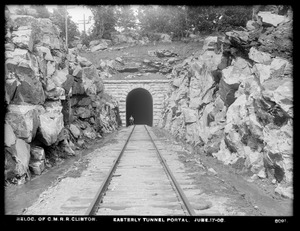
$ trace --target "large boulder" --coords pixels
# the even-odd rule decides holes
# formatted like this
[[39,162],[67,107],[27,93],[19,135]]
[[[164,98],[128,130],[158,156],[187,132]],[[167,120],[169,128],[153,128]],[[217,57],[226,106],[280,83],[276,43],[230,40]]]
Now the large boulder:
[[235,100],[235,93],[238,89],[240,84],[250,77],[251,79],[252,70],[251,70],[247,61],[239,57],[238,57],[234,63],[226,68],[222,70],[222,78],[221,78],[219,87],[220,91],[219,92],[222,99],[225,102],[226,106],[230,106]]
[[235,42],[233,41],[240,43],[244,43],[248,42],[249,38],[249,32],[247,31],[243,31],[233,30],[225,33],[228,39],[233,43]]
[[29,26],[31,27],[32,24],[37,22],[37,19],[35,17],[28,15],[21,15],[11,14],[10,17],[14,30],[16,30],[20,27],[24,27],[24,26],[28,27]]
[[172,41],[171,36],[167,34],[161,34],[161,38],[160,36],[161,42],[166,43],[171,43]]
[[37,136],[41,142],[45,144],[47,146],[49,146],[55,143],[61,130],[63,129],[64,125],[63,118],[63,114],[61,113],[55,113],[47,112],[39,116],[39,120],[40,122]]
[[72,124],[71,124],[69,129],[70,129],[71,132],[75,138],[79,138],[81,134],[80,130],[76,125]]
[[108,44],[104,41],[100,41],[97,45],[93,46],[90,47],[92,53],[93,52],[101,50],[104,50],[108,48]]
[[45,169],[45,161],[43,160],[30,160],[29,164],[29,168],[33,174],[37,175],[41,175],[41,174]]
[[19,27],[17,31],[13,31],[12,34],[12,41],[16,46],[16,47],[24,49],[28,49],[28,50],[32,51],[33,47],[33,39],[32,30],[31,28],[26,26],[21,26],[23,27]]
[[248,31],[253,31],[259,28],[259,24],[255,21],[254,20],[250,20],[246,23],[246,27]]
[[92,65],[92,61],[91,63],[87,58],[83,57],[82,57],[78,55],[77,58],[77,60],[81,67],[88,67]]
[[235,152],[233,153],[228,149],[226,144],[224,140],[223,138],[220,143],[219,150],[218,152],[214,153],[211,154],[220,161],[224,163],[226,165],[230,164],[235,163],[238,159]]
[[36,44],[39,45],[47,47],[51,49],[54,49],[61,50],[64,48],[64,44],[61,37],[60,38],[60,33],[59,28],[55,25],[54,25],[50,19],[46,18],[38,18],[38,23],[33,25],[33,30]]
[[87,95],[95,95],[99,92],[103,90],[103,83],[101,79],[99,78],[98,73],[96,68],[93,65],[89,67],[84,67],[82,70],[82,85]]
[[260,51],[267,52],[273,55],[274,56],[276,56],[287,59],[292,62],[293,44],[293,20],[290,21],[279,25],[271,31],[267,31],[264,33],[260,33],[258,39],[258,41],[260,45],[258,48]]
[[14,51],[15,49],[15,45],[12,43],[9,42],[4,44],[6,45],[3,47],[5,47],[5,51]]
[[[280,128],[271,124],[269,124],[263,128],[263,138],[265,145],[264,149],[265,155],[268,159],[266,162],[272,169],[276,165],[282,168],[283,176],[275,176],[279,182],[283,180],[286,182],[292,182],[293,178],[293,128],[292,121],[289,121],[288,123]],[[270,162],[271,159],[271,164]]]
[[72,94],[73,96],[78,95],[83,95],[85,94],[85,90],[83,85],[82,83],[82,79],[78,79],[74,78],[74,81],[72,87]]
[[45,98],[43,88],[39,78],[39,66],[36,57],[26,50],[22,49],[16,49],[12,52],[10,52],[11,58],[7,59],[5,63],[6,79],[6,90],[10,100],[11,101],[16,104],[28,103],[33,104],[43,104]]
[[83,130],[83,135],[89,138],[90,139],[95,139],[97,137],[96,133],[92,127],[91,126],[87,126],[87,128]]
[[51,100],[65,100],[66,98],[66,96],[64,88],[60,87],[54,87],[53,89],[49,91],[45,91],[46,99]]
[[66,67],[65,69],[57,70],[55,70],[54,74],[51,78],[57,87],[62,87],[62,85],[66,82],[68,73],[68,69]]
[[46,18],[41,18],[37,19],[31,16],[27,15],[11,15],[12,22],[14,30],[14,34],[15,36],[13,41],[17,46],[25,48],[31,51],[33,50],[33,44],[39,45],[47,47],[51,49],[56,49],[61,50],[64,46],[62,39],[60,38],[60,34],[59,30],[57,26],[53,24],[51,20]]
[[34,138],[36,134],[38,126],[39,126],[38,116],[45,111],[43,107],[42,106],[34,105],[9,105],[8,107],[8,111],[5,117],[5,119],[10,126],[11,126],[14,131],[15,135],[19,138],[23,139],[28,142],[31,142]]
[[257,63],[255,65],[254,63],[253,69],[258,76],[259,76],[260,82],[261,83],[262,83],[270,78],[271,78],[271,72],[270,67],[272,66],[263,64]]
[[268,11],[261,11],[256,14],[260,17],[261,17],[263,23],[267,26],[272,26],[276,27],[280,24],[287,21],[288,19],[287,17],[282,15],[274,14]]
[[21,84],[17,87],[14,98],[13,98],[12,102],[16,104],[26,103],[35,104],[43,104],[45,100],[45,96],[42,84],[38,79],[34,77],[32,78],[25,76],[24,76],[23,80],[20,81]]
[[73,84],[74,82],[74,78],[73,76],[68,74],[66,77],[66,81],[61,84],[63,85],[61,85],[63,89],[64,89],[66,94],[69,94],[72,89]]
[[16,177],[19,179],[30,176],[29,175],[29,169],[28,167],[30,159],[30,145],[23,140],[21,139],[16,139],[16,142],[14,146],[8,147],[5,148],[5,179],[11,180]]
[[98,40],[92,40],[91,42],[90,40],[89,46],[92,47],[97,45],[102,41]]
[[80,107],[76,109],[76,115],[83,119],[90,118],[91,116],[91,112],[88,108],[82,107]]
[[182,111],[184,115],[184,120],[186,124],[188,124],[195,123],[197,120],[197,111],[192,109],[187,108],[183,108]]
[[13,77],[9,79],[6,79],[5,84],[5,92],[6,96],[5,99],[8,105],[9,103],[10,105],[10,103],[13,99],[15,95],[16,90],[18,85],[20,85],[20,83],[17,78]]
[[15,144],[16,142],[16,137],[12,128],[8,123],[5,123],[4,130],[4,142],[5,146],[9,147]]
[[203,47],[202,48],[203,52],[207,50],[215,50],[216,46],[217,46],[218,38],[217,36],[209,36],[205,38],[203,43]]
[[274,102],[280,106],[288,115],[292,117],[293,115],[293,83],[292,79],[288,78],[283,78],[279,80],[276,78],[264,82],[263,87],[264,85],[264,90],[262,91],[262,95],[268,99]]
[[32,145],[31,146],[30,153],[31,159],[30,157],[29,168],[33,174],[38,175],[39,175],[44,171],[45,167],[45,152],[43,148],[38,146]]
[[[23,140],[22,139],[18,139],[17,138],[15,148],[16,146],[16,151],[15,156],[18,164],[20,164],[21,170],[20,168],[21,172],[23,170],[24,174],[27,171],[30,158],[30,145]],[[21,175],[20,173],[19,175]]]
[[46,67],[47,69],[46,68],[47,72],[45,73],[47,73],[47,77],[50,77],[55,73],[56,69],[56,63],[51,61],[47,61]]
[[195,145],[199,144],[200,140],[199,135],[199,126],[195,123],[191,123],[193,124],[187,124],[186,127],[186,132],[185,136],[186,142],[191,143],[189,144]]
[[288,60],[277,57],[275,57],[272,61],[271,65],[270,66],[270,76],[273,78],[281,77],[285,76],[288,77],[292,76],[293,65],[292,67],[292,65]]
[[[25,59],[26,61],[30,55],[29,51],[25,49],[15,48],[17,49],[11,50],[7,50],[6,48],[5,56],[6,54],[6,59],[8,59],[6,62],[6,67],[8,70],[15,71],[11,68],[9,68],[11,64],[17,66],[20,62],[21,61]],[[8,60],[10,59],[14,59],[12,60]]]
[[272,58],[271,60],[271,55],[269,53],[258,51],[256,48],[252,47],[251,48],[249,54],[249,58],[256,62],[256,63],[267,64],[267,65],[271,64]]
[[80,65],[79,65],[75,67],[72,74],[73,76],[78,78],[82,78],[82,69]]
[[63,107],[60,101],[47,101],[47,103],[46,101],[44,105],[46,112],[48,112],[58,114],[60,114],[62,111]]
[[48,47],[42,46],[36,46],[35,48],[39,56],[43,57],[43,59],[45,59],[47,61],[54,61],[54,59],[51,53],[51,51]]
[[31,159],[32,160],[45,160],[45,152],[43,148],[35,145],[31,145],[30,151]]

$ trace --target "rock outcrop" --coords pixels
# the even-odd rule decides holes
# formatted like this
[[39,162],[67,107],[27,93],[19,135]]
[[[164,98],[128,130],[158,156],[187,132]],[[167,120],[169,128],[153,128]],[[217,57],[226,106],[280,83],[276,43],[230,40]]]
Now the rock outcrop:
[[23,183],[33,174],[41,174],[45,167],[51,165],[50,160],[75,154],[74,150],[83,146],[85,141],[99,137],[104,133],[117,129],[117,105],[113,99],[104,93],[104,87],[96,69],[91,62],[77,54],[73,54],[71,49],[68,53],[57,26],[49,19],[43,18],[38,18],[28,15],[13,15],[6,11],[5,72],[5,101],[6,105],[5,126],[5,180],[15,183]]
[[249,22],[246,31],[233,31],[227,32],[225,37],[207,37],[204,43],[202,56],[190,57],[174,67],[169,77],[171,81],[169,95],[160,125],[176,136],[193,145],[203,153],[213,156],[225,164],[229,164],[244,173],[256,175],[260,178],[276,179],[278,192],[285,196],[293,197],[291,190],[293,179],[293,93],[292,58],[291,54],[292,48],[292,19],[272,14],[272,18],[277,18],[276,25],[270,24],[265,13],[261,13],[263,23],[257,23],[256,28]]

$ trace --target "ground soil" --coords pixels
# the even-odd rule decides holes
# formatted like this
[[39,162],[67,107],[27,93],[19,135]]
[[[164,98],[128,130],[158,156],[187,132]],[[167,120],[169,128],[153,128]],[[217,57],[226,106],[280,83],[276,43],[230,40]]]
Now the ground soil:
[[[112,47],[115,50],[107,50],[92,52],[80,52],[80,56],[84,57],[91,61],[97,68],[100,60],[113,60],[119,57],[127,63],[135,62],[140,63],[145,59],[151,61],[155,62],[156,61],[160,62],[168,59],[168,57],[164,58],[157,58],[159,57],[149,55],[148,51],[151,51],[165,49],[177,54],[176,58],[178,59],[177,63],[181,62],[186,58],[192,55],[196,55],[202,51],[203,42],[191,42],[187,43],[181,42],[173,42],[171,43],[150,43],[146,45],[133,45],[135,46],[127,45],[120,45]],[[160,73],[151,73],[151,75],[144,74],[137,76],[133,75],[132,79],[162,79],[166,77]],[[118,80],[123,79],[127,76],[133,73],[118,73],[109,78],[109,80]],[[119,50],[115,49],[118,47],[122,48]]]

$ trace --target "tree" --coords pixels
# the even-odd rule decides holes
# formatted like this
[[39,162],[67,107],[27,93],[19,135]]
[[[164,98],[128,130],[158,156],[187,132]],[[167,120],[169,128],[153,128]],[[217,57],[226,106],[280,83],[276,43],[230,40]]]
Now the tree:
[[218,23],[218,29],[223,27],[223,31],[226,28],[232,28],[241,27],[245,27],[246,24],[248,20],[251,20],[252,16],[252,7],[246,6],[227,6],[222,13],[223,18],[219,20]]
[[41,18],[48,18],[50,17],[50,13],[47,9],[45,5],[20,5],[16,10],[16,14],[21,15],[30,15],[34,17]]
[[236,28],[241,26],[244,27],[247,21],[251,19],[252,15],[252,6],[207,6],[191,7],[189,6],[187,10],[188,12],[189,22],[197,31],[202,32],[208,32],[210,33],[214,31],[225,31],[229,29]]
[[46,7],[45,5],[33,5],[32,8],[36,10],[37,16],[39,18],[50,18],[50,13]]
[[16,10],[16,14],[21,15],[29,15],[35,17],[37,17],[37,13],[35,9],[31,9],[33,8],[29,5],[19,5],[19,6]]
[[191,28],[191,25],[189,25],[189,20],[187,8],[186,6],[139,6],[137,16],[141,30],[144,33],[150,32],[155,33],[164,33],[173,34],[173,38],[175,37],[180,38],[186,36]]
[[[50,18],[54,24],[58,26],[61,32],[61,36],[64,37],[66,37],[65,18],[66,12],[66,8],[62,6],[59,6],[55,9],[53,9],[53,12]],[[68,34],[68,45],[70,45],[73,40],[74,42],[75,36],[80,36],[80,33],[78,29],[76,24],[70,19],[70,15],[69,17],[67,13]]]
[[114,7],[112,6],[106,5],[102,5],[100,6],[94,6],[90,7],[94,17],[94,22],[95,20],[94,26],[92,30],[92,36],[95,38],[103,38],[110,39],[111,37],[111,32],[115,31],[115,27],[117,22],[115,15]]
[[136,18],[134,14],[133,8],[130,6],[116,6],[115,9],[116,27],[117,27],[126,31],[131,30],[135,30],[137,25]]

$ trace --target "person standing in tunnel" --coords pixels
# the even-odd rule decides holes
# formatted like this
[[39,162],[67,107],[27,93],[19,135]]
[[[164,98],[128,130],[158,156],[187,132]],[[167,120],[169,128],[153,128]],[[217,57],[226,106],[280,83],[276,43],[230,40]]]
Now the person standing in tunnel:
[[134,119],[132,115],[131,115],[129,119],[130,126],[131,125],[135,124],[134,123]]

